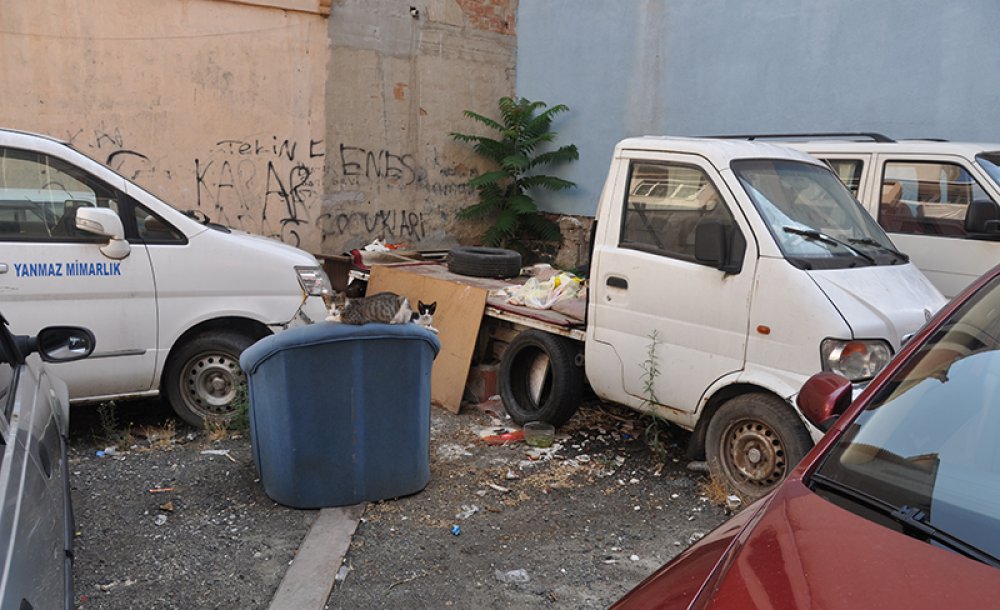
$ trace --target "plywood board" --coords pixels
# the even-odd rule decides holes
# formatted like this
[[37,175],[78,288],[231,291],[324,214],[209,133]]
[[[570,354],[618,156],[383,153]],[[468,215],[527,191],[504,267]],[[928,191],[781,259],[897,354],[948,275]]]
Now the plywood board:
[[418,301],[437,303],[432,325],[438,329],[441,349],[433,364],[431,393],[432,403],[455,413],[459,412],[473,354],[484,312],[488,292],[486,288],[468,285],[427,276],[418,272],[419,267],[402,266],[398,267],[376,265],[372,267],[367,294],[389,291],[406,296],[416,311]]

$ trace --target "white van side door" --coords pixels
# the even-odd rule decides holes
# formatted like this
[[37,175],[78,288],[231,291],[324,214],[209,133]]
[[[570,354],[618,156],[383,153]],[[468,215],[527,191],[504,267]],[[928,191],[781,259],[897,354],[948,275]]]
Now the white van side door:
[[1000,254],[1000,244],[995,241],[970,238],[965,229],[966,214],[972,201],[985,200],[996,204],[1000,201],[979,168],[959,156],[935,155],[878,154],[875,159],[879,169],[879,187],[872,192],[880,195],[876,217],[898,248],[910,256],[912,261],[947,298],[951,298],[994,265]]
[[[601,372],[591,369],[598,364],[587,358],[588,378],[619,376],[616,386],[625,394],[647,401],[651,397],[646,387],[651,353],[658,372],[651,381],[656,402],[686,412],[695,411],[705,390],[720,377],[744,369],[751,294],[758,250],[742,212],[729,204],[734,198],[717,170],[703,158],[691,155],[627,151],[628,173],[610,197],[611,210],[603,219],[620,219],[620,226],[606,226],[606,237],[594,246],[595,269],[591,279],[593,340],[611,346],[620,361],[620,368],[600,363]],[[726,225],[726,232],[738,231],[746,243],[740,271],[729,274],[695,259],[694,238],[699,223],[716,221]]]
[[[150,391],[154,374],[157,338],[157,317],[154,280],[146,247],[135,236],[134,220],[130,220],[130,203],[124,192],[124,180],[119,184],[106,182],[63,160],[47,154],[11,148],[0,148],[0,243],[0,290],[4,315],[10,319],[12,332],[31,335],[47,325],[78,325],[92,329],[96,338],[96,349],[90,358],[60,365],[59,375],[68,385],[71,399]],[[100,249],[108,240],[75,228],[75,209],[86,206],[111,208],[121,216],[131,243],[129,255],[116,261],[104,255]]]

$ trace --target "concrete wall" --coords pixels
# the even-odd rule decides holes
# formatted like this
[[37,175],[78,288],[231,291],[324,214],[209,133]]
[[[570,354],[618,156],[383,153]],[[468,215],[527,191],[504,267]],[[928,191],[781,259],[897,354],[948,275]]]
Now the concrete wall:
[[475,126],[461,115],[466,108],[490,114],[500,96],[513,94],[517,0],[236,0],[39,0],[32,2],[0,1],[0,126],[44,133],[64,139],[182,209],[195,208],[228,225],[275,237],[317,253],[339,253],[380,236],[418,248],[432,248],[474,238],[477,227],[454,221],[454,211],[476,200],[464,182],[484,168],[469,147],[452,142],[447,132],[473,130]]
[[325,110],[330,119],[327,150],[328,160],[322,218],[323,251],[338,252],[371,242],[377,236],[415,248],[430,249],[456,244],[458,239],[473,240],[480,228],[454,219],[455,210],[476,201],[475,191],[465,185],[469,178],[486,169],[468,145],[453,142],[448,132],[476,132],[477,124],[462,116],[465,109],[495,115],[498,98],[514,93],[515,19],[517,0],[432,0],[410,3],[393,0],[343,0],[333,5],[330,32],[332,48]]
[[517,93],[528,98],[569,105],[572,111],[559,126],[561,142],[579,145],[581,160],[561,173],[581,188],[543,199],[545,209],[566,214],[593,214],[612,148],[622,137],[646,134],[695,135],[800,131],[880,131],[892,137],[929,137],[1000,142],[1000,125],[994,121],[993,105],[1000,96],[1000,81],[992,77],[1000,68],[1000,55],[995,51],[996,24],[1000,22],[1000,3],[990,0],[944,3],[931,0],[755,0],[751,1],[637,0],[610,3],[599,0],[521,0],[518,17]]
[[213,0],[41,0],[34,2],[3,1],[0,7],[0,88],[4,92],[0,112],[0,125],[58,136],[157,193],[180,209],[198,208],[216,220],[257,233],[273,235],[315,252],[321,242],[318,232],[305,230],[302,222],[318,217],[325,153],[325,70],[328,56],[327,21],[315,0],[316,11],[292,11]]

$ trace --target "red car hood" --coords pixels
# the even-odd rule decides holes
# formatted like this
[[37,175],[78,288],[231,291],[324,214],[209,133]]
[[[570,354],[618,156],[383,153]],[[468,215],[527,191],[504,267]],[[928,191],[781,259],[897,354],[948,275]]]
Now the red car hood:
[[797,480],[788,480],[779,490],[752,528],[722,561],[723,573],[712,579],[693,606],[716,608],[820,608],[824,609],[891,608],[985,608],[1000,605],[1000,570],[891,530],[838,507],[814,494]]

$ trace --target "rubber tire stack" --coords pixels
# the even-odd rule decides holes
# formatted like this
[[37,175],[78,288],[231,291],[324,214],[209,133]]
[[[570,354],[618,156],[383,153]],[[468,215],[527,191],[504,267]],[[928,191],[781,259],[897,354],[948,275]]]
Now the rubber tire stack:
[[450,272],[461,275],[477,277],[495,277],[502,278],[515,277],[520,274],[522,261],[520,253],[507,249],[471,246],[464,246],[451,249],[447,257],[447,267]]

